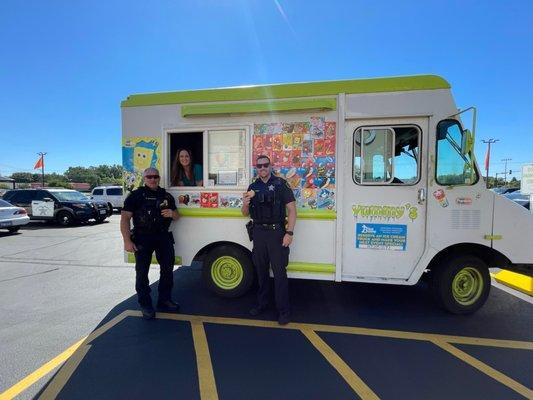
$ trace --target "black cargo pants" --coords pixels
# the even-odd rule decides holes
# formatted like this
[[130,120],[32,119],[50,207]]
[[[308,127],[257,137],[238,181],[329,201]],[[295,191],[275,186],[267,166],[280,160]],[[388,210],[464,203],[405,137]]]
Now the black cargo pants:
[[153,253],[155,252],[156,258],[160,266],[160,278],[158,288],[158,302],[163,302],[171,299],[171,294],[173,286],[173,268],[175,259],[174,246],[174,240],[171,232],[161,232],[159,233],[135,233],[134,242],[137,248],[135,254],[136,262],[135,266],[136,274],[136,284],[135,286],[138,297],[138,301],[141,306],[152,306],[151,291],[149,284],[148,273]]
[[283,247],[282,242],[285,232],[281,225],[276,224],[274,229],[271,227],[264,227],[260,225],[254,225],[253,234],[253,242],[252,259],[257,272],[259,288],[258,293],[258,303],[259,307],[266,307],[268,303],[269,299],[270,284],[269,279],[269,267],[271,267],[274,275],[275,297],[276,308],[280,314],[285,314],[290,312],[288,288],[288,281],[286,269],[288,264],[289,254],[289,247]]

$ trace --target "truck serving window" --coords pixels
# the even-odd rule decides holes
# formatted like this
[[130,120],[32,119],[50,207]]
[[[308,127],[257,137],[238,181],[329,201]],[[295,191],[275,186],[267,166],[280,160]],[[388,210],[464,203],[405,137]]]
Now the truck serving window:
[[247,182],[246,157],[246,131],[243,129],[232,129],[230,130],[212,130],[208,131],[208,160],[207,164],[208,174],[208,180],[206,186],[246,186]]
[[[170,159],[168,175],[169,179],[169,186],[205,186],[203,179],[203,166],[204,162],[203,155],[203,131],[195,131],[191,132],[173,132],[169,134],[170,152]],[[184,173],[185,168],[188,168],[188,173]]]
[[471,155],[464,151],[465,141],[464,134],[459,123],[455,120],[446,120],[439,122],[437,127],[436,172],[436,180],[439,185],[447,186],[464,185],[471,185],[477,182],[478,178]]
[[419,128],[415,126],[393,126],[389,127],[369,128],[359,128],[354,133],[353,179],[355,183],[365,185],[379,184],[404,185],[412,185],[417,183],[419,179],[419,165],[421,133]]

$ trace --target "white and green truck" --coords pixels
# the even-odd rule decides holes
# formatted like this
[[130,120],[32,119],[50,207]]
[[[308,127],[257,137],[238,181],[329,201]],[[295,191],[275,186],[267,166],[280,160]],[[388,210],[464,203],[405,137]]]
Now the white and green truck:
[[[438,302],[450,312],[464,314],[473,312],[484,304],[490,291],[489,267],[499,267],[532,275],[533,263],[533,217],[526,209],[487,189],[473,155],[474,133],[464,129],[448,82],[439,76],[426,75],[386,78],[250,86],[131,95],[122,102],[123,162],[125,170],[125,187],[130,190],[140,183],[142,170],[151,165],[161,170],[162,184],[176,199],[182,217],[172,225],[178,262],[187,266],[194,260],[203,260],[203,275],[208,286],[222,296],[238,296],[250,289],[254,276],[251,258],[251,244],[245,230],[246,219],[241,215],[242,194],[254,177],[254,162],[258,154],[268,154],[278,175],[285,178],[294,191],[299,212],[287,271],[291,278],[407,285],[414,285],[424,276],[429,277]],[[202,186],[175,186],[176,155],[181,148],[188,149],[202,171]]]

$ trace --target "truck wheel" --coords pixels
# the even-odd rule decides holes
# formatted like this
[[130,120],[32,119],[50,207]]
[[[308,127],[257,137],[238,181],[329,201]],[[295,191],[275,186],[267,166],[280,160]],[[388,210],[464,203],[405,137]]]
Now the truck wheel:
[[64,226],[68,226],[72,224],[74,219],[73,218],[72,214],[67,211],[60,211],[57,215],[57,220],[60,225]]
[[12,227],[8,228],[8,231],[11,233],[15,233],[20,230],[20,226],[16,226],[18,227]]
[[222,297],[232,298],[241,296],[249,290],[254,280],[254,274],[253,265],[250,256],[244,251],[236,246],[226,245],[221,245],[211,250],[204,259],[203,268],[203,278],[206,285],[210,290]]
[[484,261],[474,256],[461,256],[443,262],[432,273],[432,285],[433,293],[439,305],[448,311],[455,314],[469,314],[475,312],[484,304],[488,297],[490,290],[490,276],[488,268]]

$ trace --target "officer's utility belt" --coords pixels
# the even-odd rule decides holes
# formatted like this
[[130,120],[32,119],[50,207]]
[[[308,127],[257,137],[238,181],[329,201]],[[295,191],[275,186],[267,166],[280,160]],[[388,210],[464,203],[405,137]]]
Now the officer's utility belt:
[[273,230],[284,230],[284,226],[283,225],[278,223],[273,224],[255,223],[254,221],[254,226],[256,226],[264,229]]
[[163,234],[168,233],[168,230],[151,230],[135,228],[132,232],[134,236],[135,235],[152,235]]

